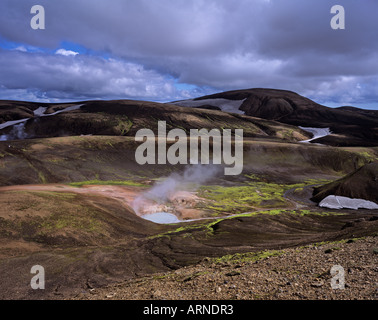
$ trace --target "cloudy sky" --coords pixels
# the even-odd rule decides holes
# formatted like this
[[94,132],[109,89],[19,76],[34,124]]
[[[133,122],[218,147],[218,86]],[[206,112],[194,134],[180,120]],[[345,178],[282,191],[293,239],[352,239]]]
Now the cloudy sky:
[[[333,0],[66,0],[0,0],[0,99],[9,99],[35,101],[72,101],[92,99],[140,99],[158,101],[170,101],[190,98],[227,90],[260,87],[292,90],[328,106],[350,105],[378,109],[378,1]],[[341,3],[345,9],[345,30],[332,30],[330,23],[332,18],[331,7]],[[34,15],[29,12],[34,4],[42,5],[45,10],[45,30],[32,30],[30,23]]]

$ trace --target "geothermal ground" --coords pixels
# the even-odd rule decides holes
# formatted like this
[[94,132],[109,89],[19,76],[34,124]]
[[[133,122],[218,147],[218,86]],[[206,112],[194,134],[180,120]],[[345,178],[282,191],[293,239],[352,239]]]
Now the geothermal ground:
[[[227,273],[244,271],[246,282],[236,282],[238,291],[232,292],[219,282],[237,278],[219,273],[219,265],[207,262],[228,260],[228,256],[248,254],[265,257],[266,252],[279,252],[272,267],[263,258],[258,274],[271,273],[276,263],[285,265],[288,272],[296,272],[302,253],[309,257],[308,249],[298,251],[291,249],[326,242],[333,248],[348,240],[366,239],[346,247],[357,251],[359,242],[363,244],[361,253],[366,260],[351,258],[345,262],[347,268],[353,259],[356,270],[375,263],[377,257],[372,250],[377,246],[378,214],[373,210],[335,210],[322,208],[310,200],[314,188],[340,178],[354,169],[355,163],[367,163],[377,154],[374,148],[337,148],[304,144],[264,143],[264,147],[257,141],[246,141],[244,174],[236,177],[227,177],[217,174],[208,176],[197,185],[193,179],[187,181],[186,166],[162,170],[157,166],[147,171],[127,159],[133,144],[130,138],[85,136],[35,140],[14,141],[3,146],[3,174],[8,170],[14,173],[9,180],[19,181],[25,176],[43,178],[45,183],[7,185],[0,188],[1,219],[0,268],[4,277],[0,294],[3,299],[63,299],[76,297],[82,299],[113,297],[112,292],[118,292],[116,297],[133,298],[129,284],[124,288],[111,286],[124,281],[135,283],[163,275],[152,294],[134,296],[154,299],[172,297],[169,284],[176,273],[196,272],[215,275],[205,277],[205,283],[214,281],[215,287],[207,288],[195,285],[196,281],[186,281],[181,294],[174,297],[191,298],[269,298],[273,295],[250,294],[242,296],[256,271],[247,264],[232,263],[224,269]],[[30,288],[30,267],[37,264],[46,268],[46,289],[37,291]],[[354,295],[359,286],[334,297],[375,298],[371,280],[375,268],[368,272],[369,287],[361,295]],[[155,223],[142,216],[161,212],[172,214],[177,220]],[[275,298],[294,298],[295,287],[288,288]],[[93,171],[98,175],[89,180],[81,180],[76,174]],[[74,151],[77,159],[93,159],[80,169],[80,161],[65,157]],[[321,265],[325,272],[332,259]],[[207,167],[199,166],[197,174],[205,175],[201,170]],[[62,182],[64,176],[70,176],[71,182]],[[187,287],[191,283],[195,287],[190,294]],[[319,297],[333,297],[330,292]],[[271,165],[280,159],[280,166]],[[328,280],[323,278],[324,289]],[[111,155],[103,161],[104,154]],[[54,179],[62,181],[53,183]]]
[[[74,105],[46,105],[10,102],[0,103],[4,126],[0,143],[0,299],[198,299],[376,299],[378,210],[328,209],[317,204],[327,196],[334,195],[376,201],[378,152],[374,131],[349,130],[353,111],[336,111],[329,118],[325,109],[315,124],[302,123],[303,128],[330,128],[331,134],[326,130],[315,141],[312,134],[299,128],[294,114],[283,123],[271,119],[272,113],[258,115],[269,119],[255,118],[252,112],[263,112],[255,107],[247,92],[231,93],[246,114],[216,111],[223,96],[203,100],[211,110],[145,102],[122,101],[86,102]],[[139,144],[133,138],[140,127],[156,130],[157,121],[166,121],[170,128],[244,128],[243,172],[236,176],[225,176],[222,170],[213,170],[212,166],[162,165],[138,165],[135,160],[135,151]],[[330,289],[330,268],[337,263],[346,270],[346,288],[337,292]],[[31,289],[31,268],[35,265],[43,266],[46,274],[44,291]],[[337,116],[345,122],[345,126],[319,123]],[[375,127],[373,120],[361,115],[359,119]],[[281,101],[285,112],[294,106],[296,100],[289,105]],[[12,123],[21,120],[16,129]]]

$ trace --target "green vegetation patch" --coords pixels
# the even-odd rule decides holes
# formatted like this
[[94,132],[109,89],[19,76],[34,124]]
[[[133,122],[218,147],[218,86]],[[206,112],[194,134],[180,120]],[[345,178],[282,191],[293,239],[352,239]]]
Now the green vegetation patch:
[[[2,202],[11,217],[8,218],[0,218],[0,235],[15,238],[21,237],[28,240],[33,239],[37,241],[45,236],[52,237],[56,236],[56,232],[64,236],[68,232],[73,232],[77,234],[97,234],[106,235],[106,224],[103,219],[101,212],[95,208],[89,207],[81,201],[80,196],[74,193],[52,192],[39,191],[35,192],[18,191],[8,193],[13,202]],[[20,194],[19,198],[16,197]]]
[[293,210],[281,209],[273,209],[271,210],[260,210],[252,212],[233,215],[229,217],[225,218],[226,219],[238,218],[243,217],[251,217],[259,215],[273,215],[288,214],[301,216],[312,215],[322,216],[337,215],[343,215],[343,213],[338,213],[322,211],[317,211],[298,209]]
[[333,215],[343,215],[343,213],[337,213],[324,211],[320,211],[302,210],[298,209],[294,210],[280,209],[275,209],[271,210],[260,210],[246,213],[236,214],[227,217],[215,219],[210,218],[201,222],[191,224],[181,223],[173,224],[179,226],[175,229],[151,236],[149,239],[153,239],[158,238],[165,237],[169,238],[174,235],[178,236],[187,237],[192,236],[193,231],[201,232],[205,233],[206,237],[214,236],[214,226],[222,221],[227,220],[238,218],[249,217],[255,217],[261,215],[274,215],[287,214],[303,216],[310,215],[326,216]]
[[265,259],[269,257],[278,256],[279,256],[285,253],[283,251],[273,250],[267,250],[258,252],[239,253],[227,255],[217,258],[207,258],[207,260],[211,263],[232,263],[234,264],[239,263],[252,262],[259,261]]
[[117,123],[114,128],[118,131],[121,136],[126,135],[129,131],[133,125],[133,123],[129,118],[125,116],[121,116],[116,119]]
[[86,181],[76,182],[69,183],[70,186],[77,187],[81,187],[85,185],[116,185],[131,186],[144,187],[145,185],[141,183],[136,182],[129,180],[109,180],[105,181],[94,179],[96,180],[90,180]]
[[280,207],[286,207],[289,203],[283,198],[283,194],[288,188],[283,185],[260,182],[254,182],[253,184],[245,186],[224,187],[222,186],[204,186],[199,189],[198,195],[203,198],[210,200],[210,203],[206,205],[206,209],[220,213],[229,213],[234,214],[246,212],[259,208]]
[[148,238],[151,239],[165,237],[171,238],[169,237],[172,235],[181,235],[185,237],[189,236],[193,231],[203,231],[208,235],[212,235],[214,231],[213,226],[219,222],[228,218],[218,218],[220,219],[204,220],[204,221],[192,224],[186,223],[178,223],[173,225],[180,225],[175,229],[158,234],[154,235]]
[[[351,147],[345,147],[344,149],[348,151],[350,151],[364,158],[368,161],[377,161],[378,159],[378,149],[376,148],[371,148]],[[361,163],[360,158],[359,160],[359,165],[363,165],[366,163]]]
[[290,202],[284,198],[284,194],[287,190],[295,188],[302,188],[306,186],[323,183],[327,180],[318,180],[312,179],[296,184],[285,184],[269,183],[262,181],[258,181],[256,176],[252,175],[246,175],[246,177],[250,179],[245,185],[228,187],[215,185],[209,186],[202,186],[198,191],[198,196],[199,196],[210,201],[202,205],[204,209],[214,212],[216,215],[221,214],[235,214],[248,212],[253,210],[274,208],[275,209],[284,208],[290,206]]
[[79,205],[74,207],[68,212],[58,212],[54,213],[47,218],[43,219],[40,225],[40,233],[45,233],[51,231],[55,231],[69,228],[70,229],[79,230],[89,232],[97,232],[103,229],[101,221],[96,217],[94,213],[84,206]]
[[77,195],[76,193],[65,192],[47,191],[20,191],[22,192],[31,193],[38,196],[47,199],[49,199],[54,198],[52,199],[57,200],[59,199],[63,201],[66,201],[74,199],[78,196]]

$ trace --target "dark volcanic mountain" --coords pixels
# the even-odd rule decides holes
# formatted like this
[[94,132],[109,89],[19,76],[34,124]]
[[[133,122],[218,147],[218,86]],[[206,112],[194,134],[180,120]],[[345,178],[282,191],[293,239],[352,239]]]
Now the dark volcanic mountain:
[[351,106],[342,106],[335,109],[342,110],[350,111],[354,112],[359,113],[363,115],[368,116],[378,117],[378,110],[371,110],[363,109]]
[[367,200],[378,203],[378,162],[373,162],[363,166],[352,173],[336,181],[314,189],[312,201],[319,202],[330,195],[334,195]]
[[[196,128],[217,128],[244,129],[245,137],[259,137],[284,139],[294,141],[306,140],[312,138],[312,134],[299,129],[298,126],[315,128],[329,128],[332,134],[310,141],[333,146],[378,146],[378,111],[350,107],[330,108],[319,104],[294,92],[274,89],[248,89],[242,90],[230,91],[172,103],[159,103],[144,101],[125,100],[103,101],[90,101],[61,104],[34,103],[15,101],[0,101],[0,140],[6,140],[24,138],[90,134],[101,135],[134,135],[136,131],[142,128],[149,128],[153,130],[157,129],[157,121],[162,120],[167,122],[168,128],[174,127],[187,129]],[[21,123],[17,122],[18,127],[4,126],[6,122],[23,120],[30,119]],[[75,110],[75,105],[81,107]],[[52,117],[47,116],[57,114]]]
[[330,108],[319,104],[294,92],[283,90],[257,88],[253,89],[230,91],[201,97],[193,100],[198,104],[202,99],[205,105],[211,105],[211,100],[216,99],[244,100],[241,104],[239,110],[244,111],[246,115],[277,121],[288,124],[305,127],[330,128],[332,135],[312,141],[314,142],[337,146],[378,146],[378,111],[374,111],[351,107]]
[[[167,104],[144,101],[126,100],[115,100],[113,101],[91,101],[62,104],[42,104],[13,101],[0,101],[0,135],[5,140],[14,140],[22,138],[42,138],[64,136],[93,135],[134,136],[139,129],[146,128],[150,129],[157,133],[158,121],[166,121],[168,131],[173,128],[183,128],[188,134],[190,129],[244,129],[244,137],[257,137],[265,139],[274,139],[285,140],[294,142],[306,139],[312,135],[294,126],[273,121],[239,114],[228,113],[217,110],[205,110],[217,108],[206,106],[202,108],[186,108],[171,104]],[[21,127],[15,127],[7,124],[13,124],[13,121],[21,121]]]

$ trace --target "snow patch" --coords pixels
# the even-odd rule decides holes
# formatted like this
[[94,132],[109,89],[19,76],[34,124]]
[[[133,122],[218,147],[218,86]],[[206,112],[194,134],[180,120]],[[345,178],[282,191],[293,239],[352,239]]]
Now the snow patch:
[[313,137],[310,139],[301,141],[299,142],[305,143],[309,143],[314,140],[320,138],[330,135],[332,133],[329,128],[321,128],[303,127],[299,126],[299,128],[303,130],[313,134]]
[[331,209],[355,209],[353,210],[362,209],[378,209],[378,205],[374,202],[362,199],[350,198],[342,196],[341,196],[330,195],[325,198],[319,203],[319,206]]
[[63,112],[67,112],[80,109],[81,106],[83,106],[83,104],[79,105],[77,105],[68,107],[64,109],[57,111],[53,113],[44,115],[45,116],[52,116]]
[[47,107],[40,107],[35,110],[34,111],[34,116],[39,117],[46,115],[44,113],[47,109]]
[[22,123],[23,122],[25,122],[30,119],[29,118],[25,118],[25,119],[16,120],[12,121],[8,121],[4,123],[0,124],[0,130],[5,128],[11,126]]

